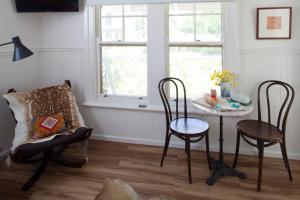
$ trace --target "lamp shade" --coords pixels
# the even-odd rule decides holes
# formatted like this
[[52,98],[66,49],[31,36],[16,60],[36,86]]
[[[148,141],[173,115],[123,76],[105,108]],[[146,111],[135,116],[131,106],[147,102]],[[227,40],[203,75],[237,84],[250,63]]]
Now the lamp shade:
[[12,37],[12,41],[13,43],[15,48],[14,49],[13,62],[20,60],[21,60],[30,56],[33,55],[33,52],[23,45],[19,37],[18,36],[13,38]]

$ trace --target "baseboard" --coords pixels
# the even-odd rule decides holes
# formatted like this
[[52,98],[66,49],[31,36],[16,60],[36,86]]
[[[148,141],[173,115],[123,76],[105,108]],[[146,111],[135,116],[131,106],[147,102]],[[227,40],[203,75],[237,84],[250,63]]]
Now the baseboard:
[[[108,141],[126,143],[139,144],[146,145],[157,146],[161,147],[164,146],[164,141],[147,139],[137,138],[121,137],[117,136],[105,135],[96,134],[94,133],[91,137],[91,139],[97,140]],[[281,152],[274,151],[270,151],[266,150],[264,154],[267,157],[282,158]],[[244,155],[257,155],[257,153],[256,149],[252,149],[240,148],[240,153]],[[170,143],[170,147],[175,148],[181,148],[181,149],[185,148],[184,143],[182,142],[177,142],[171,141]],[[295,153],[288,153],[288,155],[289,159],[300,160],[300,155]],[[10,148],[1,151],[0,154],[0,159],[3,158],[7,157],[10,151]],[[193,144],[191,146],[192,149],[205,150],[205,146],[201,145]],[[219,152],[219,146],[217,145],[210,145],[210,151],[215,152]],[[224,148],[224,152],[227,153],[234,153],[235,149],[233,148]]]
[[[108,141],[126,143],[139,144],[146,145],[157,146],[161,147],[164,146],[164,141],[149,139],[136,138],[122,137],[117,136],[105,135],[96,134],[94,133],[91,137],[91,139],[95,140]],[[257,155],[257,150],[254,148],[250,148],[248,149],[244,148],[240,148],[240,154],[246,155],[250,155],[252,156]],[[282,156],[281,152],[265,150],[264,154],[266,157],[281,158],[282,158]],[[170,143],[170,147],[175,148],[185,148],[184,143],[182,142],[177,142],[171,141]],[[300,160],[300,155],[295,153],[289,153],[288,155],[289,159]],[[200,150],[205,150],[205,146],[203,145],[191,144],[191,148],[193,149]],[[215,152],[219,152],[219,145],[210,145],[210,151]],[[224,152],[227,153],[234,153],[235,151],[235,147],[231,148],[224,148]]]

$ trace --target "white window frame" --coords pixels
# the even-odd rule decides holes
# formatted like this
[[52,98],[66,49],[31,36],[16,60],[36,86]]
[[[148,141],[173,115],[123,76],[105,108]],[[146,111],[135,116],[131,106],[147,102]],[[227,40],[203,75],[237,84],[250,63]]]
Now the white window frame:
[[[168,75],[169,57],[168,59],[169,53],[168,27],[169,29],[168,20],[168,4],[148,4],[148,17],[147,50],[148,54],[147,59],[147,70],[148,94],[147,98],[141,100],[130,97],[118,96],[107,98],[101,97],[98,92],[98,79],[97,74],[99,74],[99,66],[97,62],[99,62],[95,29],[95,10],[91,7],[87,6],[85,10],[85,66],[83,70],[85,87],[84,105],[95,107],[104,107],[122,109],[127,109],[157,111],[161,111],[163,109],[158,91],[157,85],[160,80]],[[238,30],[239,24],[239,3],[235,1],[231,2],[223,2],[222,11],[222,19],[223,51],[223,69],[228,69],[236,73],[239,73],[239,66],[240,62],[239,58],[240,54],[239,43],[239,34]],[[141,105],[146,105],[146,108],[138,107]],[[190,101],[189,103],[190,109],[192,109]],[[198,44],[204,45],[204,43],[200,42]]]
[[[97,99],[101,101],[108,102],[116,102],[125,103],[129,102],[141,104],[145,104],[147,102],[148,96],[148,76],[147,79],[147,92],[146,96],[134,96],[114,94],[107,94],[103,93],[102,88],[102,63],[101,58],[102,56],[101,47],[111,46],[114,47],[128,46],[137,47],[142,46],[147,48],[148,38],[148,7],[147,10],[147,14],[145,15],[134,15],[126,16],[125,13],[124,9],[125,5],[121,5],[122,7],[122,15],[116,16],[105,16],[101,17],[100,5],[94,9],[100,9],[98,10],[99,14],[95,13],[95,19],[100,21],[96,22],[95,20],[96,26],[95,25],[96,31],[96,41],[97,45],[96,46],[96,50],[98,57],[97,62],[97,66],[99,66],[97,72],[98,76],[97,77]],[[145,42],[129,42],[125,41],[125,17],[146,17],[147,19],[147,38]],[[100,20],[103,18],[113,18],[116,17],[122,18],[122,40],[116,41],[101,41],[101,22]],[[148,57],[147,55],[147,59],[148,61]],[[147,68],[148,70],[148,66],[146,66]]]
[[[224,45],[224,30],[223,26],[224,20],[224,11],[223,6],[224,8],[224,3],[220,2],[221,4],[221,36],[220,41],[213,41],[203,42],[197,39],[196,32],[197,34],[196,20],[196,16],[203,15],[214,15],[212,14],[200,14],[196,13],[196,4],[202,2],[195,2],[189,4],[193,4],[193,13],[185,14],[170,14],[169,11],[169,7],[167,8],[168,22],[169,22],[169,17],[172,16],[191,16],[195,19],[193,19],[194,27],[194,34],[193,32],[194,41],[188,42],[171,42],[169,36],[169,30],[168,33],[168,38],[167,36],[168,44],[168,62],[166,66],[166,70],[169,77],[170,75],[170,64],[169,51],[170,47],[218,47],[222,49],[222,69],[224,69],[224,55],[223,51]],[[187,96],[187,101],[190,103],[188,104],[191,108],[191,102],[190,104],[191,99]],[[184,103],[183,102],[183,98],[179,99],[180,104]],[[168,25],[168,30],[169,28],[169,24]],[[175,101],[173,104],[175,105]]]

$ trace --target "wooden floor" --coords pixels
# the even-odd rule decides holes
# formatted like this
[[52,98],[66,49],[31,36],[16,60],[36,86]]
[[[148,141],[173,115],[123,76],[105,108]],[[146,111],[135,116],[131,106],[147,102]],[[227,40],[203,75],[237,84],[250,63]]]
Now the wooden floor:
[[[22,185],[30,176],[36,165],[28,165],[14,164],[9,168],[2,166],[0,168],[0,200],[13,199],[38,199],[36,200],[76,199],[85,200],[94,199],[103,186],[103,182],[105,178],[120,178],[127,182],[139,193],[145,198],[160,195],[164,195],[175,198],[179,200],[191,200],[210,199],[217,200],[252,199],[259,200],[300,199],[300,161],[290,161],[294,178],[293,182],[289,181],[287,172],[282,159],[266,158],[265,160],[263,173],[262,192],[256,192],[257,165],[257,158],[249,156],[240,156],[238,164],[238,169],[246,173],[249,179],[243,180],[232,177],[224,177],[218,181],[216,185],[212,186],[208,186],[205,182],[210,173],[207,166],[204,152],[198,151],[192,151],[192,170],[193,184],[188,184],[186,157],[183,149],[170,149],[163,168],[159,166],[162,150],[162,148],[149,146],[96,141],[89,142],[89,163],[80,169],[67,168],[56,164],[51,164],[47,169],[45,173],[33,188],[27,192],[22,192],[20,189]],[[226,155],[225,159],[228,163],[232,163],[233,155]],[[78,151],[77,146],[71,149],[68,153],[73,154]]]

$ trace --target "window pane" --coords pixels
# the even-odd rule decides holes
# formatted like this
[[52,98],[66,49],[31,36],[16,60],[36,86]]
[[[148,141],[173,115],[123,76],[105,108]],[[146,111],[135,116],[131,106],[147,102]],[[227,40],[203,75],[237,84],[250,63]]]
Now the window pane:
[[145,17],[125,17],[125,41],[130,42],[146,42],[147,40],[147,18]]
[[144,16],[147,15],[147,6],[145,5],[125,5],[124,8],[124,15],[127,16],[142,16],[140,15]]
[[190,3],[186,4],[182,3],[171,3],[173,4],[169,4],[169,12],[171,15],[184,14],[193,14],[194,12],[194,5]]
[[122,16],[122,6],[117,5],[115,6],[102,6],[101,9],[101,16]]
[[196,6],[196,13],[199,14],[221,14],[221,8],[222,3],[197,3]]
[[123,36],[122,35],[122,18],[120,17],[116,17],[112,18],[102,18],[101,24],[102,36],[102,41],[121,41]]
[[196,16],[196,40],[203,41],[221,41],[221,15],[198,15],[200,16]]
[[[215,87],[210,80],[210,76],[214,70],[222,70],[222,48],[216,47],[170,47],[170,76],[179,78],[183,81],[186,87],[187,95],[188,98],[192,98],[199,97],[201,94],[210,92],[210,89]],[[171,94],[171,98],[175,96],[174,90],[170,90]]]
[[170,42],[190,42],[194,41],[194,17],[192,16],[170,16],[169,19],[169,31],[170,39],[169,37]]
[[108,46],[110,47],[102,47],[102,89],[103,93],[107,94],[118,95],[141,96],[147,96],[147,47],[114,47]]

